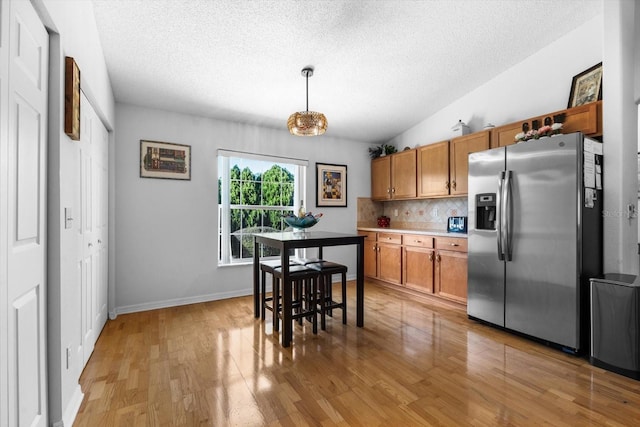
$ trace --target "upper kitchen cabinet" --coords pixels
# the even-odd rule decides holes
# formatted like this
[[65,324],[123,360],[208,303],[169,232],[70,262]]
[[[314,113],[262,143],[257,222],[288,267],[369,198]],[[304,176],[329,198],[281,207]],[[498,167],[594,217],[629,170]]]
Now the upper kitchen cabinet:
[[420,147],[416,150],[418,154],[417,165],[418,197],[426,197],[461,196],[467,194],[468,154],[488,149],[490,145],[490,131],[482,131],[454,138],[450,141],[444,141]]
[[385,200],[406,199],[415,198],[417,194],[416,189],[416,150],[412,149],[377,158],[371,161],[371,198],[374,200]]
[[418,197],[426,197],[445,196],[449,195],[449,141],[444,141],[423,146],[417,148],[417,171]]
[[455,138],[450,141],[450,194],[458,196],[466,195],[468,191],[468,156],[470,153],[482,151],[490,148],[490,131],[482,131]]
[[515,139],[515,135],[523,131],[524,123],[530,129],[541,127],[545,124],[545,119],[549,119],[552,122],[557,121],[563,123],[562,133],[566,134],[580,131],[587,136],[594,137],[602,136],[602,101],[595,102],[572,108],[555,112],[502,126],[497,127],[492,130],[491,147],[500,147],[510,145],[516,143]]

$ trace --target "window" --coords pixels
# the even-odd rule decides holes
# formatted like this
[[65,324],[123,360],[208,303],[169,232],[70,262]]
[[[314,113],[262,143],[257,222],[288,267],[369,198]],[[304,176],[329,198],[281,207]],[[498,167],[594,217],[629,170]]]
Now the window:
[[[279,231],[287,227],[281,217],[287,214],[297,212],[304,197],[304,180],[307,162],[302,160],[277,157],[262,156],[253,154],[223,150],[218,150],[218,264],[223,265],[252,262],[253,254],[253,233]],[[266,248],[262,256],[280,255],[272,249]]]

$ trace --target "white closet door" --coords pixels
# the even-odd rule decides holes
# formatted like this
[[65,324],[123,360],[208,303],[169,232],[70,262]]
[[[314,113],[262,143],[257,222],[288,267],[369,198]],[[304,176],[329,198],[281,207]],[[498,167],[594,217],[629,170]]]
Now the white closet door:
[[108,132],[83,93],[81,99],[81,138],[78,144],[79,156],[80,215],[78,229],[78,240],[79,250],[78,270],[80,276],[82,349],[83,367],[87,362],[92,353],[97,339],[107,319],[108,285]]
[[79,171],[80,199],[81,206],[78,231],[80,287],[81,301],[81,328],[82,334],[81,338],[82,348],[83,366],[86,364],[93,351],[96,338],[94,324],[96,300],[96,274],[98,253],[95,240],[95,210],[94,205],[95,183],[93,157],[93,118],[90,105],[83,93],[80,106],[81,116],[80,121],[81,125],[80,140],[78,144],[80,165]]
[[92,132],[94,184],[94,208],[95,226],[94,231],[96,242],[97,257],[96,258],[95,295],[94,328],[96,332],[96,339],[106,322],[108,313],[108,185],[108,132],[93,109],[91,111],[93,117],[92,124],[93,128]]
[[[9,27],[8,40],[1,41],[8,51],[2,50],[3,56],[8,54],[9,74],[8,92],[0,95],[8,98],[7,155],[7,184],[6,197],[7,233],[2,242],[6,247],[8,286],[6,304],[6,327],[1,334],[7,334],[8,396],[8,426],[47,426],[47,391],[45,338],[47,333],[45,320],[46,294],[46,167],[48,34],[29,1],[2,1],[2,15],[9,11]],[[0,59],[6,61],[6,56]]]

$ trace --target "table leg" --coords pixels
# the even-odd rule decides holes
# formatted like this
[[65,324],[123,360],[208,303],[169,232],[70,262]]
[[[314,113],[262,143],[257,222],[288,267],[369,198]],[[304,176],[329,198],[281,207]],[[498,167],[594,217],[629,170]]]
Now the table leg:
[[254,314],[256,318],[260,317],[261,305],[260,285],[259,270],[259,245],[254,236],[254,243],[253,266],[253,285],[254,307]]
[[356,323],[358,327],[364,327],[364,245],[363,241],[357,244],[357,274],[356,289],[357,293],[356,298],[356,309],[357,321]]
[[282,282],[282,333],[281,342],[283,347],[289,347],[292,339],[292,285],[289,276],[289,250],[286,246],[281,248],[281,260]]

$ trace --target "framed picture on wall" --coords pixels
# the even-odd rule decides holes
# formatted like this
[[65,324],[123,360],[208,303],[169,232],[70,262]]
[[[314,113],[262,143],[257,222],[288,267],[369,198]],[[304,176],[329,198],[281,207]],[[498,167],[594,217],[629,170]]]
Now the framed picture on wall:
[[187,145],[145,140],[140,140],[140,177],[185,180],[191,180],[191,147]]
[[347,207],[347,166],[334,164],[316,163],[316,207]]
[[576,107],[582,105],[600,100],[602,99],[602,62],[601,62],[573,77],[568,104],[568,108]]
[[64,130],[67,135],[73,140],[80,140],[80,71],[76,62],[72,57],[65,57],[65,101],[64,105],[65,109]]

